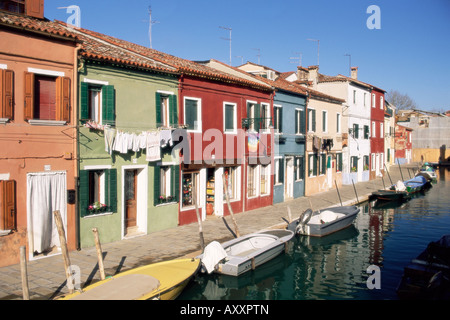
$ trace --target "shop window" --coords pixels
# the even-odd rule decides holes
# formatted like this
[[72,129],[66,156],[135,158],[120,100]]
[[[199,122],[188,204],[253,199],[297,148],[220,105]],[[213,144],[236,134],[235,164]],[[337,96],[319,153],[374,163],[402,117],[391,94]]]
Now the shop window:
[[[225,167],[224,170],[225,182],[224,180],[225,185],[225,189],[228,190],[229,201],[238,199],[238,190],[237,192],[238,185],[238,181],[237,170],[239,170],[235,167]],[[224,194],[224,199],[226,199],[226,197]]]
[[256,181],[257,175],[257,166],[255,165],[248,165],[247,184],[247,196],[248,198],[257,196],[257,189],[256,191],[257,185]]
[[270,166],[268,165],[261,165],[260,168],[260,194],[262,195],[266,195],[270,194]]
[[183,208],[187,208],[194,207],[196,202],[195,203],[196,200],[198,204],[198,198],[199,196],[197,191],[198,181],[198,172],[191,172],[187,173],[183,173],[182,176],[182,206]]

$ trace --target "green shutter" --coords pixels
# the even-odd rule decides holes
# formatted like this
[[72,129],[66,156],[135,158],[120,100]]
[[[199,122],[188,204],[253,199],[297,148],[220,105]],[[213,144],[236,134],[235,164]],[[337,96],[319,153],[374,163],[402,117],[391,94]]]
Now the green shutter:
[[283,108],[282,107],[278,108],[279,111],[278,116],[279,120],[278,118],[279,132],[282,133],[283,131],[283,115],[282,117],[283,112]]
[[162,123],[161,114],[161,97],[160,93],[156,92],[155,95],[155,103],[156,121],[156,127],[161,127]]
[[315,132],[316,130],[316,110],[313,109],[312,112],[312,131]]
[[305,134],[306,134],[306,114],[305,110],[300,110],[300,133]]
[[117,195],[117,170],[115,169],[108,169],[110,170],[105,170],[105,201],[108,208],[111,212],[117,212],[117,204],[118,200]]
[[326,132],[326,119],[327,113],[324,111],[322,111],[322,132]]
[[299,165],[300,167],[299,172],[300,176],[299,179],[304,179],[305,175],[305,157],[301,156],[303,157],[300,157],[299,161]]
[[180,184],[179,181],[179,172],[180,174],[179,166],[177,165],[171,167],[172,185],[171,183],[172,189],[172,195],[177,203],[179,199],[180,188],[179,187]]
[[261,125],[261,106],[260,104],[256,104],[255,107],[254,117],[255,121],[255,127],[254,127],[257,132],[259,132]]
[[279,162],[279,181],[280,183],[284,183],[284,159],[280,159]]
[[84,216],[88,215],[89,197],[89,171],[85,170],[80,170],[79,175],[79,182],[78,195],[79,207],[80,217],[84,217]]
[[170,119],[170,125],[173,127],[177,127],[178,123],[178,113],[177,100],[177,96],[175,95],[170,95],[169,97],[169,101]]
[[89,101],[88,97],[89,91],[88,83],[82,82],[81,81],[80,88],[80,118],[81,120],[85,120],[89,118]]
[[161,167],[159,166],[155,166],[154,169],[154,193],[154,206],[156,206],[159,204],[160,190],[160,186],[161,182],[160,181],[161,171]]
[[317,173],[319,172],[316,170],[318,170],[317,166],[318,158],[316,154],[314,154],[313,157],[313,175],[315,176],[319,175]]
[[114,86],[110,85],[107,85],[102,87],[102,123],[106,125],[106,124],[111,125],[115,125],[115,93]]
[[300,125],[299,120],[300,110],[295,110],[295,132],[296,134],[301,133],[300,130]]
[[326,155],[324,154],[321,155],[322,159],[322,163],[320,164],[322,164],[321,168],[322,166],[321,171],[322,171],[321,174],[325,174],[327,166],[327,162]]

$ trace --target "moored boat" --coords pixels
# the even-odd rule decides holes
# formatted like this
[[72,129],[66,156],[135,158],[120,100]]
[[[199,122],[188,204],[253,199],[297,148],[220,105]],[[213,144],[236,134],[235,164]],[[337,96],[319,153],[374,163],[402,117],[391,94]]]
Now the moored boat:
[[397,294],[400,299],[450,299],[450,235],[445,235],[437,241],[429,243],[426,249],[421,254],[411,261],[410,265],[404,268],[404,273],[397,289]]
[[409,180],[403,182],[406,188],[406,191],[411,194],[414,193],[419,192],[431,186],[431,184],[426,178],[421,175],[419,175]]
[[299,219],[295,220],[288,225],[288,230],[294,231],[297,234],[319,237],[325,236],[346,228],[352,224],[360,210],[357,206],[342,206],[338,207],[327,208],[323,210],[319,210],[314,212],[310,209],[303,212]]
[[90,285],[81,290],[64,296],[59,298],[61,300],[172,300],[176,299],[189,282],[197,273],[200,268],[201,262],[199,259],[176,259],[172,260],[156,263],[129,270]]
[[294,232],[288,230],[274,229],[250,234],[225,242],[221,244],[216,241],[212,242],[206,246],[203,254],[197,257],[202,260],[202,270],[208,273],[216,273],[233,276],[238,276],[259,266],[281,254],[286,248],[287,243],[294,237]]
[[423,164],[416,176],[421,175],[425,177],[430,181],[434,181],[433,182],[437,181],[437,175],[435,169],[427,162]]
[[407,191],[387,190],[378,190],[373,192],[369,198],[369,200],[392,201],[403,201],[408,199],[409,195]]

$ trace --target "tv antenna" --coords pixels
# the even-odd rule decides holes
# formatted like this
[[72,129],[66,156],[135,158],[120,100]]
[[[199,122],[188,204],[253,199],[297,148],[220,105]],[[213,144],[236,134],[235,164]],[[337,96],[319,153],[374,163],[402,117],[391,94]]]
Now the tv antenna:
[[152,25],[155,24],[159,23],[159,21],[156,21],[152,20],[152,10],[150,5],[149,7],[149,35],[150,47],[152,50]]
[[243,58],[245,57],[241,56],[234,56],[237,58],[241,58],[241,65],[243,65]]
[[258,65],[260,65],[260,61],[261,53],[260,55],[261,50],[258,48],[254,48],[252,49],[258,51],[257,58],[258,56]]
[[229,51],[230,49],[229,56],[229,64],[231,67],[232,63],[232,45],[232,28],[220,26],[218,27],[225,30],[228,30],[230,35],[229,34],[229,38],[226,38],[220,37],[224,40],[228,40],[229,42]]
[[296,52],[294,53],[300,55],[297,57],[290,57],[291,61],[291,63],[295,63],[297,62],[291,60],[299,60],[299,66],[302,66],[302,53],[300,52]]
[[319,66],[319,58],[320,44],[320,40],[314,39],[308,39],[306,40],[313,41],[317,41],[318,45],[318,52],[317,56],[318,58],[317,62],[317,66]]

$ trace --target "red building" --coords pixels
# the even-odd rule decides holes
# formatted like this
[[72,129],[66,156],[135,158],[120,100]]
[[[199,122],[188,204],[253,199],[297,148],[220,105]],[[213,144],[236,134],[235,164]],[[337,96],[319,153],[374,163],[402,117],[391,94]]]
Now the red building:
[[188,68],[180,68],[179,105],[180,124],[187,127],[189,138],[189,160],[184,153],[181,162],[180,184],[181,194],[179,220],[180,225],[197,222],[195,202],[203,219],[208,215],[224,216],[229,214],[224,189],[228,190],[229,199],[233,214],[273,204],[272,177],[271,171],[273,136],[270,126],[270,120],[273,108],[272,101],[273,89],[268,85],[256,80],[246,80],[200,64],[192,63]]
[[412,156],[412,133],[413,129],[397,124],[395,126],[395,164],[406,164],[411,162]]
[[384,172],[384,164],[386,160],[384,152],[384,140],[385,136],[384,119],[384,111],[385,91],[376,87],[372,87],[371,96],[371,122],[370,133],[371,131],[370,140],[371,151],[370,158],[370,180],[374,179],[379,176]]

